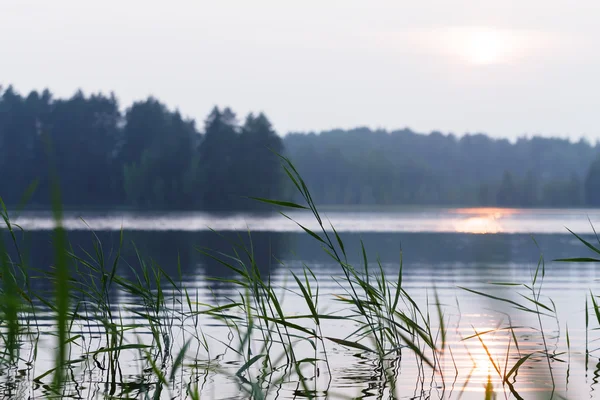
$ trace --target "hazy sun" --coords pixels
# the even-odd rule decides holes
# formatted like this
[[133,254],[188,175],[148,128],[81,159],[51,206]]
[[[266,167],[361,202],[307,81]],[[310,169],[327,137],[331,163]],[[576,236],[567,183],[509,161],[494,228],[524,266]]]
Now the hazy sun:
[[507,63],[513,60],[521,46],[519,42],[518,37],[509,31],[483,27],[465,27],[449,30],[445,35],[446,49],[460,58],[465,62],[476,65],[486,65]]
[[497,32],[491,31],[482,31],[473,33],[468,37],[466,38],[465,49],[465,55],[468,60],[475,64],[492,64],[504,61],[507,57],[511,47],[507,37]]

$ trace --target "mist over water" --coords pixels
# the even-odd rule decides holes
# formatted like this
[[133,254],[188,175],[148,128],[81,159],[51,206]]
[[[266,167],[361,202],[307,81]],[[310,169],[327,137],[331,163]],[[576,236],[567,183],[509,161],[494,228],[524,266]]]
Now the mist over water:
[[[357,207],[344,209],[327,209],[322,213],[335,227],[338,232],[375,232],[398,233],[424,232],[490,234],[500,233],[513,234],[568,234],[567,228],[580,233],[592,233],[591,224],[600,223],[600,211],[596,209],[527,209],[505,208],[365,207],[357,212]],[[277,212],[233,213],[181,212],[82,212],[70,211],[65,213],[62,223],[65,228],[72,231],[79,230],[110,231],[128,230],[141,231],[180,231],[197,232],[213,230],[220,231],[285,232],[303,232],[295,221],[314,230],[319,226],[309,212],[286,212],[294,221],[286,220]],[[22,212],[14,221],[28,231],[47,231],[55,227],[51,212]]]

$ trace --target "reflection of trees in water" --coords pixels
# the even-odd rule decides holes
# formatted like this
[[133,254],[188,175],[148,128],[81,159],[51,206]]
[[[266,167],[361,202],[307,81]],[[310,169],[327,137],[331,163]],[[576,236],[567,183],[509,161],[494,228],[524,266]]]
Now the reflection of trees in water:
[[[341,233],[350,261],[355,263],[362,262],[361,245],[361,239],[372,262],[376,261],[376,255],[385,263],[398,263],[401,248],[405,263],[425,263],[429,264],[450,263],[473,263],[536,262],[539,255],[539,251],[530,235],[514,234],[484,234],[486,235],[454,233]],[[572,254],[573,248],[567,235],[537,235],[536,239],[547,259],[555,258]],[[313,239],[304,234],[297,234],[293,244],[294,251],[305,260],[323,261],[328,259],[328,255],[320,249]]]
[[284,242],[284,238],[276,233],[264,232],[254,232],[249,236],[247,232],[227,232],[221,233],[209,232],[177,232],[131,232],[129,235],[141,254],[150,258],[164,269],[167,274],[174,277],[179,276],[177,261],[179,256],[182,275],[189,278],[199,273],[200,267],[203,273],[212,277],[230,277],[235,273],[224,265],[206,255],[201,251],[207,251],[219,258],[233,262],[225,256],[235,257],[234,248],[244,263],[250,262],[245,254],[242,246],[252,253],[255,261],[261,273],[268,274],[271,268],[277,264],[276,259],[281,256]]
[[[248,249],[252,248],[255,261],[262,274],[267,274],[284,252],[285,237],[276,233],[256,232],[249,237],[247,232],[228,232],[220,234],[213,232],[155,231],[129,231],[123,233],[123,245],[117,270],[118,275],[131,280],[136,280],[134,271],[138,273],[142,270],[138,256],[149,266],[153,265],[158,266],[167,274],[175,280],[179,279],[180,270],[184,281],[191,280],[200,273],[215,277],[231,277],[233,272],[217,261],[201,253],[198,248],[212,249],[213,254],[221,253],[234,256],[233,243],[244,244]],[[68,237],[73,253],[96,266],[98,262],[94,242],[100,242],[106,269],[111,269],[119,248],[120,232],[108,232],[70,231]],[[51,232],[30,232],[18,240],[27,264],[36,270],[50,272],[54,256]],[[32,282],[36,288],[45,290],[51,288],[51,281],[47,279],[37,279]],[[75,276],[78,271],[90,272],[80,263],[78,269],[73,265]],[[11,258],[16,259],[16,252],[10,248]],[[243,255],[243,251],[238,248],[238,254]]]
[[[136,252],[136,248],[144,261],[158,265],[171,277],[178,278],[178,258],[184,280],[192,280],[201,273],[209,276],[226,278],[232,276],[232,271],[215,260],[199,252],[198,248],[212,249],[213,254],[222,253],[233,256],[233,243],[242,243],[248,248],[252,245],[254,257],[261,273],[265,276],[278,265],[277,259],[287,262],[291,260],[302,261],[310,266],[316,263],[328,263],[332,261],[314,239],[302,233],[253,232],[249,237],[247,232],[225,232],[220,234],[213,232],[155,231],[126,231],[123,239],[122,260],[116,273],[132,280],[135,274],[130,270],[140,271],[140,264]],[[342,233],[350,263],[361,265],[360,240],[364,242],[370,261],[375,262],[378,256],[383,263],[399,264],[399,251],[402,247],[406,273],[411,274],[411,265],[418,264],[422,269],[424,264],[433,270],[437,268],[448,268],[448,264],[480,264],[483,268],[487,264],[520,263],[535,263],[540,253],[529,235],[514,235],[504,234],[482,235],[447,233]],[[68,236],[74,253],[86,260],[95,257],[94,242],[96,235],[102,245],[106,268],[110,268],[119,247],[120,231],[106,232],[71,231]],[[54,257],[51,232],[29,232],[18,237],[27,264],[36,270],[49,271]],[[538,235],[536,239],[546,259],[572,256],[573,244],[566,235]],[[46,279],[36,279],[31,282],[37,288],[49,289],[52,283]],[[12,258],[16,260],[15,252],[5,234],[5,242]],[[243,255],[243,251],[238,248],[238,254]]]

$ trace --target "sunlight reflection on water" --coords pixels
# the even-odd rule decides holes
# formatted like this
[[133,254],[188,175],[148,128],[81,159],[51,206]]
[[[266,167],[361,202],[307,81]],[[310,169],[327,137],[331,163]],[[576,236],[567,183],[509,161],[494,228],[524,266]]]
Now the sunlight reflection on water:
[[[600,222],[600,209],[517,209],[495,208],[447,208],[401,209],[362,210],[327,210],[321,213],[333,223],[338,232],[454,232],[482,234],[488,233],[567,233],[566,226],[575,231],[591,231],[588,219],[592,222]],[[295,223],[286,219],[277,213],[241,213],[213,214],[202,212],[111,212],[107,213],[89,212],[66,212],[63,223],[64,227],[69,230],[93,230],[110,231],[121,230],[160,231],[207,231],[211,229],[222,231],[301,232],[301,228]],[[54,229],[54,222],[49,212],[24,212],[15,220],[18,224],[29,231]],[[320,229],[310,212],[297,212],[286,213],[293,219],[310,229]],[[80,215],[85,215],[84,221]]]
[[479,217],[474,217],[468,218],[459,222],[456,227],[457,232],[467,233],[482,234],[496,233],[503,232],[503,230],[500,224],[497,220],[495,216],[483,216]]

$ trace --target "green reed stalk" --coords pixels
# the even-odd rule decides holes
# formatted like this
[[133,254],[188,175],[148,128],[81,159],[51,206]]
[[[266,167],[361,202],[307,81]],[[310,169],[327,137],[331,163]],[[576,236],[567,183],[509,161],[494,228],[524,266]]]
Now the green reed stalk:
[[56,321],[58,333],[57,353],[55,363],[54,386],[55,390],[60,390],[64,380],[64,366],[67,360],[69,309],[70,286],[69,282],[70,278],[68,263],[67,243],[66,232],[62,225],[63,217],[60,184],[53,157],[55,156],[48,138],[47,145],[50,169],[51,193],[53,215],[55,226],[53,236],[54,254]]

